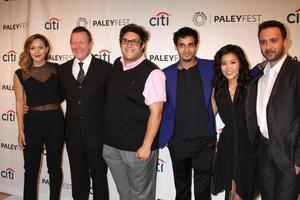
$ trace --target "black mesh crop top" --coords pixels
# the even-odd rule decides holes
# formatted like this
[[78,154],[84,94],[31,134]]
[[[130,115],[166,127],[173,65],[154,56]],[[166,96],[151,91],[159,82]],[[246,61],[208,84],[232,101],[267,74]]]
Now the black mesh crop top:
[[59,103],[61,102],[60,98],[59,87],[58,77],[57,72],[58,64],[54,63],[46,62],[47,63],[40,67],[32,67],[29,72],[25,72],[21,69],[16,70],[15,72],[18,78],[23,86],[25,92],[26,98],[27,106],[38,106],[55,103]]

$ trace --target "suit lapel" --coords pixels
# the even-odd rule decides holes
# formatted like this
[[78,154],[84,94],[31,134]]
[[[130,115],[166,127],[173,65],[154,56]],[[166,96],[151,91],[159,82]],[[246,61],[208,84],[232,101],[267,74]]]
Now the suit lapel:
[[253,79],[249,84],[247,88],[247,93],[245,105],[246,109],[247,126],[249,137],[252,143],[254,143],[256,135],[256,134],[254,133],[259,132],[257,122],[257,115],[256,111],[257,97],[257,86],[259,78],[263,75],[263,72],[261,72],[258,76]]
[[96,64],[95,63],[95,59],[92,55],[92,58],[88,69],[84,77],[82,84],[88,79],[91,74],[93,74],[94,68]]
[[172,106],[175,110],[176,106],[176,102],[177,88],[177,74],[178,62],[173,68],[169,71],[168,76],[167,82],[169,94],[170,95],[170,99],[173,100],[172,102],[171,100]]
[[286,79],[288,71],[289,71],[289,64],[291,57],[288,56],[285,60],[280,70],[276,79],[270,95],[270,99],[275,97],[280,89],[284,84],[283,83]]
[[205,104],[208,108],[210,100],[211,96],[212,87],[210,71],[207,70],[210,68],[205,67],[205,63],[198,59],[198,67],[202,83],[202,87],[204,95],[205,100]]
[[67,74],[66,77],[70,77],[70,80],[76,81],[77,82],[76,78],[73,76],[73,70],[72,72],[73,66],[74,58],[68,63],[67,67],[67,71],[66,69]]

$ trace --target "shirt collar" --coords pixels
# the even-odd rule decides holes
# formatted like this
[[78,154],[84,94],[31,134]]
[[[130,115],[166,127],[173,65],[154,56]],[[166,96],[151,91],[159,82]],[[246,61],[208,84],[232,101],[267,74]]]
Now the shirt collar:
[[277,73],[278,74],[283,64],[283,63],[285,60],[287,56],[287,54],[285,54],[272,68],[270,62],[268,62],[264,70],[264,74],[268,74],[270,70],[271,70]]
[[146,59],[144,55],[142,55],[139,59],[131,63],[127,64],[125,64],[123,56],[122,56],[120,60],[123,66],[123,70],[125,71],[131,69],[132,69],[137,66],[141,63]]

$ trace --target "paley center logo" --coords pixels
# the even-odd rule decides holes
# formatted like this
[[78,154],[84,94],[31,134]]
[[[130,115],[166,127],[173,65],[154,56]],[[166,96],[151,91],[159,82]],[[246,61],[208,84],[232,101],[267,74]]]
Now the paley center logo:
[[8,110],[8,111],[2,114],[1,117],[2,120],[7,122],[11,122],[15,121],[16,117],[16,115],[15,111],[11,110]]
[[193,23],[198,26],[201,26],[205,24],[207,20],[207,17],[205,13],[203,12],[196,12],[193,17]]
[[7,168],[7,169],[1,171],[1,177],[7,179],[14,180],[14,175],[15,171],[11,168]]
[[158,158],[157,163],[157,172],[164,172],[164,166],[166,163],[166,161],[162,160],[164,159]]
[[221,15],[216,15],[212,13],[206,14],[205,12],[201,11],[197,11],[193,16],[192,21],[193,19],[193,22],[196,26],[200,26],[204,25],[208,20],[210,24],[215,23],[259,23],[261,20],[262,14],[241,14]]
[[11,50],[9,51],[2,56],[2,60],[5,62],[16,62],[17,55],[16,57],[17,53],[17,52],[13,50]]
[[63,63],[72,59],[73,57],[73,55],[61,54],[50,54],[49,56],[49,60],[54,61],[59,63]]
[[59,28],[60,20],[56,17],[52,17],[46,22],[45,22],[44,26],[46,30],[58,30]]
[[20,22],[22,23],[7,24],[1,24],[1,30],[4,31],[12,31],[16,30],[27,29],[29,25],[29,22]]
[[77,26],[92,27],[105,27],[120,26],[124,26],[129,24],[130,23],[130,19],[128,18],[123,18],[105,19],[87,19],[83,17],[81,17],[77,19],[77,23],[76,24]]
[[288,22],[293,24],[296,23],[300,23],[300,8],[299,8],[293,13],[289,13],[287,16],[287,20]]
[[168,54],[150,54],[148,57],[149,60],[153,62],[175,62],[179,60],[179,55],[177,54],[172,54],[174,55]]
[[152,26],[168,26],[170,22],[170,17],[171,15],[169,13],[165,12],[160,12],[155,15],[155,16],[150,18],[149,20],[149,24]]
[[[62,188],[66,190],[71,190],[72,189],[72,185],[69,183],[63,182],[62,184]],[[50,184],[50,180],[46,178],[41,178],[41,184],[45,185],[49,185]]]
[[1,149],[12,150],[13,151],[22,150],[22,149],[19,145],[15,144],[1,143]]
[[111,60],[111,51],[110,51],[106,49],[102,49],[104,50],[100,50],[97,54],[93,54],[95,57],[105,61],[110,62]]
[[76,25],[79,26],[87,27],[88,26],[88,22],[86,18],[82,17],[80,17],[77,21]]
[[0,82],[0,86],[1,90],[6,91],[13,91],[14,90],[14,86],[10,84],[1,84]]

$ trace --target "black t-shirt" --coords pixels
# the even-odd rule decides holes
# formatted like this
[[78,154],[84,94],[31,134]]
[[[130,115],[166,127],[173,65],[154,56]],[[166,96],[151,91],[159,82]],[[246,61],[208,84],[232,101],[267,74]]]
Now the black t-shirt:
[[203,89],[202,82],[199,72],[198,66],[196,65],[188,69],[178,70],[177,89],[176,109],[176,113],[175,130],[174,137],[183,138],[190,138],[209,135],[209,130],[208,113],[206,108]]

